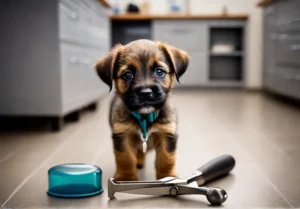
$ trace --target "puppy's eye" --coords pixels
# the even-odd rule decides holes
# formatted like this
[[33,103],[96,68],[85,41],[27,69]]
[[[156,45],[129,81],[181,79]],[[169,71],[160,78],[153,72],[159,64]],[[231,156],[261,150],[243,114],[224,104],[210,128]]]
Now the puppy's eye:
[[166,73],[165,72],[164,70],[160,68],[156,68],[154,74],[156,77],[160,77],[160,78],[164,77]]
[[124,73],[121,77],[123,80],[127,81],[133,78],[133,76],[132,72],[128,71]]

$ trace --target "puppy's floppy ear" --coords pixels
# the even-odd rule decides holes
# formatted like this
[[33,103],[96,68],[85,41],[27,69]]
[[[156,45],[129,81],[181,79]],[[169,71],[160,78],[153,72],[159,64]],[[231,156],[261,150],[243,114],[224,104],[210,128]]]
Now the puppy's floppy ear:
[[123,46],[121,44],[117,45],[105,56],[99,60],[98,60],[94,66],[95,70],[96,68],[97,73],[103,82],[107,84],[110,88],[109,92],[110,91],[112,90],[113,80],[113,75],[116,70],[117,65],[116,65],[120,56],[120,51],[121,51]]
[[179,83],[179,78],[184,74],[187,69],[189,62],[190,58],[186,52],[173,46],[169,45],[166,44],[161,42],[157,42],[157,44],[159,48],[164,54],[167,60],[170,64],[171,69],[175,74],[176,78]]

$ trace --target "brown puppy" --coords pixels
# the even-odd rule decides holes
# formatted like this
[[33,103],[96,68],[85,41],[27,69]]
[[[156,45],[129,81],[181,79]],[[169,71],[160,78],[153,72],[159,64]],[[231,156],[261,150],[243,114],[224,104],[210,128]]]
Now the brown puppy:
[[139,113],[142,117],[150,113],[156,112],[158,116],[154,122],[147,125],[148,147],[154,147],[156,151],[156,159],[155,163],[157,179],[169,176],[175,176],[175,155],[177,139],[177,115],[174,107],[170,102],[169,95],[175,77],[179,81],[179,77],[184,74],[188,66],[189,58],[186,52],[169,45],[159,42],[155,42],[148,40],[138,40],[125,45],[116,45],[109,54],[98,61],[95,66],[99,76],[112,90],[113,82],[116,89],[116,93],[112,101],[110,111],[110,123],[112,130],[112,135],[116,164],[117,167],[115,177],[116,180],[137,180],[137,169],[144,166],[145,155],[142,150],[141,134],[142,130],[138,119],[134,117],[132,113]]

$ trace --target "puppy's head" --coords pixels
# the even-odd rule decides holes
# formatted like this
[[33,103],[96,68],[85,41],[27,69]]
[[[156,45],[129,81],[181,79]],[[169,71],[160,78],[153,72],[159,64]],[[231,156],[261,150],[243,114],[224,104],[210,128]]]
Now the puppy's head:
[[125,45],[116,45],[109,54],[98,61],[95,65],[98,74],[103,81],[109,86],[111,91],[114,82],[114,84],[117,92],[120,96],[129,110],[145,114],[158,110],[162,107],[173,85],[174,77],[179,81],[179,79],[184,73],[188,67],[189,59],[188,55],[186,52],[161,42],[155,42],[148,40],[137,40]]

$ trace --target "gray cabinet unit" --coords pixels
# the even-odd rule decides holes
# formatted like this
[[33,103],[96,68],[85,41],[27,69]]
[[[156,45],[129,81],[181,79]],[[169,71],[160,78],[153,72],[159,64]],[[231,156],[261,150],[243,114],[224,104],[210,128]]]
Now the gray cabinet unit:
[[206,52],[208,48],[208,25],[201,21],[197,20],[183,20],[177,19],[179,20],[154,20],[152,24],[153,29],[152,38],[155,40],[159,40],[167,42],[167,43],[175,46],[185,50],[191,53],[194,52]]
[[96,0],[54,0],[48,1],[32,0],[28,1],[18,0],[1,0],[0,5],[0,23],[2,30],[0,34],[0,45],[2,49],[0,53],[1,60],[0,65],[0,116],[40,116],[53,118],[54,124],[53,128],[59,128],[58,123],[65,115],[97,101],[107,89],[99,80],[92,66],[98,58],[108,52],[110,40],[109,31],[109,22],[106,9]]
[[300,99],[300,14],[299,10],[300,6],[300,1],[296,0],[277,0],[264,8],[264,67],[263,76],[264,87],[269,90],[283,95],[297,99]]
[[[112,45],[119,43],[126,44],[131,41],[142,38],[149,38],[156,41],[162,41],[187,51],[191,58],[189,68],[180,80],[180,85],[175,81],[175,87],[197,87],[202,86],[235,87],[243,87],[243,79],[245,55],[244,40],[245,42],[244,32],[247,22],[247,18],[196,18],[190,17],[182,19],[180,16],[177,18],[155,18],[155,16],[147,20],[128,20],[126,19],[112,20],[112,26],[113,41]],[[219,46],[232,47],[231,50],[223,52],[213,50],[214,46]],[[143,29],[144,33],[129,33],[130,29],[136,26]]]
[[[235,87],[243,85],[243,79],[244,45],[244,37],[243,33],[246,23],[245,19],[177,19],[166,20],[162,19],[155,19],[152,23],[152,39],[157,40],[164,41],[170,44],[183,49],[187,51],[191,58],[189,67],[186,73],[181,80],[181,84],[176,83],[175,87],[206,86],[226,86]],[[219,53],[212,52],[215,45],[228,45],[233,47],[233,50],[229,52]]]
[[153,30],[152,37],[153,40],[162,41],[175,46],[184,50],[188,52],[191,59],[189,67],[185,74],[184,74],[180,80],[180,85],[176,80],[175,87],[187,86],[185,87],[203,85],[207,83],[208,55],[207,57],[209,45],[208,40],[208,25],[198,20],[183,20],[177,19],[175,20],[153,20],[152,25]]
[[208,58],[207,53],[201,52],[193,52],[189,54],[191,58],[188,70],[185,73],[180,80],[180,85],[176,80],[175,85],[175,87],[179,87],[183,85],[188,87],[191,86],[196,86],[207,83],[207,79],[208,77],[206,69],[208,69],[208,65],[207,60]]

